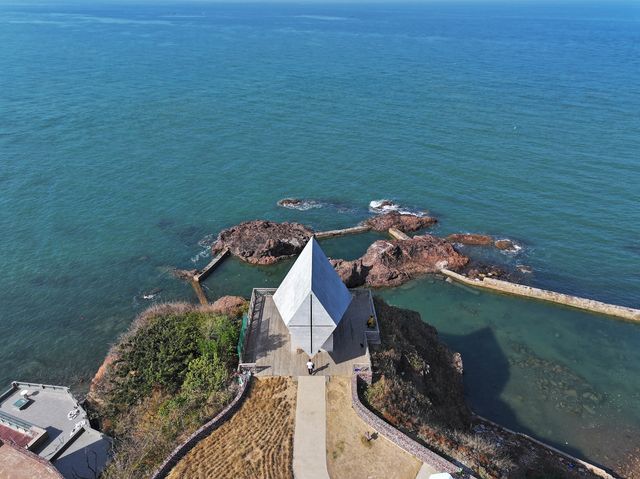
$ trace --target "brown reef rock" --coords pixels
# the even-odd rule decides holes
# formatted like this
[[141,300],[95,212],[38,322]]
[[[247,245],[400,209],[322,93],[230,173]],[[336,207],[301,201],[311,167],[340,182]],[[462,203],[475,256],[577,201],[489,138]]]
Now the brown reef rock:
[[491,236],[479,234],[451,234],[446,238],[449,242],[454,243],[458,243],[466,245],[474,245],[487,246],[493,244],[493,239]]
[[372,287],[382,287],[397,286],[423,274],[437,272],[444,266],[452,270],[457,270],[466,265],[469,259],[456,251],[450,243],[442,239],[429,235],[415,236],[408,240],[380,240],[373,243],[362,257],[353,261],[337,260],[332,260],[332,263],[343,280],[348,287],[354,287],[365,285]]
[[87,400],[96,404],[102,404],[102,399],[99,394],[96,393],[101,387],[108,369],[113,363],[120,358],[114,348],[111,348],[107,354],[103,362],[92,379],[90,385],[87,397]]
[[313,233],[311,229],[301,224],[286,222],[282,223],[260,220],[256,220],[243,223],[221,231],[211,249],[214,255],[226,248],[234,255],[242,260],[252,264],[263,265],[273,264],[282,259],[288,258],[300,253],[303,248]]
[[514,244],[511,240],[507,239],[499,239],[494,242],[494,245],[497,249],[502,250],[506,250],[511,251],[516,249]]
[[416,231],[425,228],[434,224],[438,221],[436,218],[428,216],[419,216],[411,214],[405,214],[394,211],[378,215],[377,215],[363,222],[362,225],[370,226],[373,231],[386,231],[393,227],[398,229],[406,233]]

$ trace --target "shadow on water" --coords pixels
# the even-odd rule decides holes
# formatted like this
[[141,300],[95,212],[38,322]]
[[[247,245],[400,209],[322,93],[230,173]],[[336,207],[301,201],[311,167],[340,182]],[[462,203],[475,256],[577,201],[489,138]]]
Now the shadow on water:
[[[511,377],[511,366],[508,358],[498,341],[493,330],[489,327],[485,327],[469,334],[463,335],[440,334],[442,340],[453,349],[459,351],[464,351],[463,359],[465,396],[474,413],[484,417],[515,431],[535,437],[535,433],[520,423],[516,413],[509,404],[502,399],[502,395]],[[543,438],[538,438],[545,443],[576,457],[587,459],[581,450]]]

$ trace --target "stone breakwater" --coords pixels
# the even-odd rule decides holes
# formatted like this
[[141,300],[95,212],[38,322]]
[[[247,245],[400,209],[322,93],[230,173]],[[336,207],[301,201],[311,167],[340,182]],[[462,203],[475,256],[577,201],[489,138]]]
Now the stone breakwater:
[[444,275],[454,280],[470,286],[482,288],[518,296],[551,302],[601,314],[612,316],[635,322],[640,322],[640,310],[628,307],[610,304],[590,299],[578,297],[556,292],[487,277],[480,279],[471,279],[463,275],[454,272],[444,267],[441,271]]

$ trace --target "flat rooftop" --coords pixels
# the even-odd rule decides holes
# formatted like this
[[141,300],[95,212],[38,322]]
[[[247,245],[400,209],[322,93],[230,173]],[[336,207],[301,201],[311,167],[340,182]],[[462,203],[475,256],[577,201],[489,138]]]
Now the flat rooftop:
[[[66,477],[93,477],[91,469],[101,471],[108,459],[111,445],[110,440],[100,432],[91,428],[86,413],[67,388],[63,387],[38,384],[15,382],[10,389],[0,396],[0,412],[5,420],[19,424],[29,423],[47,431],[46,437],[33,448],[32,452],[49,461]],[[19,409],[13,405],[22,398],[21,392],[27,390],[29,401],[25,407]],[[72,434],[75,425],[83,421],[84,425],[76,429],[76,433]],[[70,419],[69,413],[74,410],[78,413]],[[5,422],[4,427],[12,425]]]
[[[307,354],[301,351],[292,351],[289,332],[276,307],[272,296],[276,289],[260,289],[253,292],[252,303],[254,307],[246,348],[243,357],[243,363],[256,363],[256,376],[299,376],[307,374],[306,363],[308,359]],[[370,316],[375,314],[369,290],[351,290],[353,300],[333,334],[333,352],[320,351],[313,358],[317,375],[332,376],[352,376],[355,367],[371,366],[368,344],[365,338],[366,324]]]

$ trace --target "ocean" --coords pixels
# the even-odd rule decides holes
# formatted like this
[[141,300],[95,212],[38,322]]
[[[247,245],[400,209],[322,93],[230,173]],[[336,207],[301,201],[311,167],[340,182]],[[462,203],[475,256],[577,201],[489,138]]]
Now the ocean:
[[[352,225],[369,216],[369,202],[388,197],[407,209],[428,210],[441,220],[434,233],[479,232],[515,240],[522,248],[516,255],[468,250],[510,267],[530,266],[529,285],[640,308],[640,8],[637,4],[433,3],[320,4],[112,3],[1,3],[0,11],[0,385],[19,380],[70,384],[82,391],[112,344],[140,311],[155,301],[196,300],[189,286],[171,277],[171,267],[194,268],[208,262],[208,246],[222,228],[250,219],[296,220],[320,230]],[[555,306],[485,293],[427,278],[379,293],[392,303],[418,310],[463,357],[468,398],[476,412],[595,462],[616,467],[640,444],[640,326]],[[204,283],[209,295],[248,294],[253,286],[277,286],[290,262],[271,267],[251,267],[231,258]],[[329,255],[357,258],[377,234],[322,242]],[[317,207],[302,211],[279,208],[275,202],[289,196],[315,200]]]

